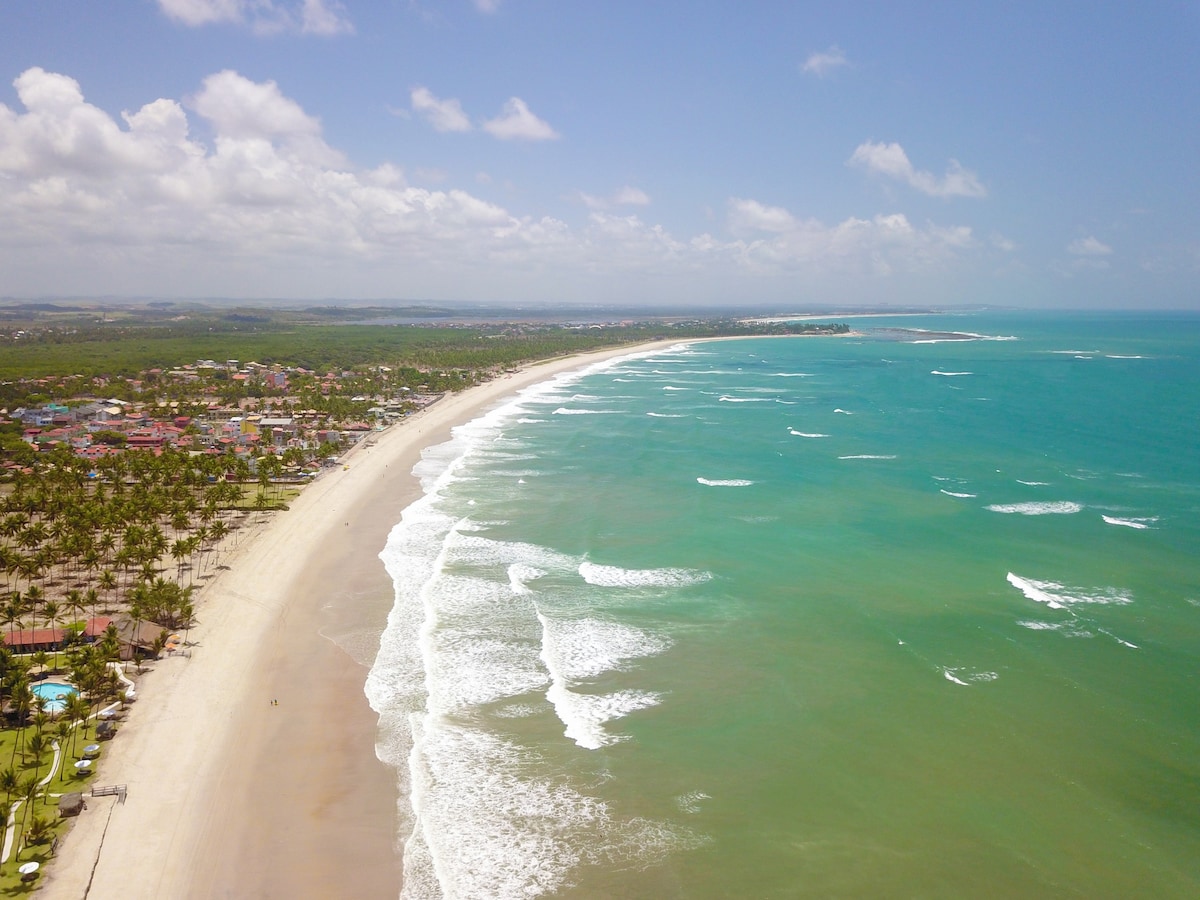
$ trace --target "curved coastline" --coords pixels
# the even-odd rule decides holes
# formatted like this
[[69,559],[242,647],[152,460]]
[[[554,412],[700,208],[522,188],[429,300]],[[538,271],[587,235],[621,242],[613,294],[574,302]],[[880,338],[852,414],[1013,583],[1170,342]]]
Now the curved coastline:
[[63,842],[45,884],[55,895],[123,898],[344,896],[394,898],[400,894],[402,866],[396,832],[398,795],[396,772],[374,755],[377,717],[362,690],[393,600],[393,587],[378,555],[404,507],[421,496],[421,485],[411,473],[424,448],[448,440],[451,430],[527,386],[588,364],[680,343],[672,340],[610,349],[537,363],[448,397],[359,445],[345,457],[346,468],[334,468],[306,487],[290,508],[254,528],[202,592],[192,656],[161,659],[142,678],[136,703],[116,739],[107,745],[99,783],[128,785],[126,800],[89,796],[86,811]]

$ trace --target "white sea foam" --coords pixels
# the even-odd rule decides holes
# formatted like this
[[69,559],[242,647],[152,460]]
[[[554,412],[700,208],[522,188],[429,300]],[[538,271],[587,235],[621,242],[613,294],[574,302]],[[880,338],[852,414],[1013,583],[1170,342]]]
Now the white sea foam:
[[1049,482],[1037,481],[1029,481],[1018,479],[1018,483],[1028,486],[1049,486]]
[[1016,336],[990,335],[966,332],[935,332],[928,329],[920,329],[913,328],[896,330],[915,333],[932,334],[938,335],[936,337],[916,339],[910,343],[923,344],[933,344],[945,342],[994,341],[1015,341],[1020,339]]
[[1126,605],[1133,602],[1131,597],[1115,588],[1087,589],[1067,586],[1057,582],[1037,580],[1023,577],[1010,572],[1005,579],[1019,590],[1029,599],[1055,609],[1067,609],[1080,604],[1117,605]]
[[634,690],[627,690],[605,694],[588,694],[570,690],[562,681],[554,680],[545,695],[565,727],[564,736],[584,749],[595,750],[608,745],[628,740],[628,735],[612,734],[603,727],[605,723],[625,716],[632,712],[657,705],[660,701],[660,694]]
[[603,726],[608,722],[638,710],[657,705],[661,695],[652,692],[627,690],[604,694],[583,693],[571,689],[577,683],[623,667],[630,660],[658,654],[669,648],[669,641],[633,627],[591,618],[576,620],[550,618],[539,611],[538,618],[542,625],[542,645],[540,657],[549,673],[551,682],[546,695],[565,727],[564,735],[585,749],[594,749],[626,739],[626,736],[609,734]]
[[500,718],[516,719],[519,718],[528,718],[539,715],[543,712],[543,707],[525,703],[513,703],[497,708],[492,711],[494,715]]
[[738,479],[712,480],[701,477],[697,477],[697,482],[707,486],[730,487],[740,487],[749,486],[754,484],[753,480]]
[[660,654],[671,646],[670,639],[624,624],[590,617],[579,619],[553,618],[539,611],[537,615],[542,627],[542,645],[541,656],[552,675],[573,683],[594,678],[604,673],[621,669],[631,660]]
[[863,459],[874,460],[893,460],[898,458],[894,455],[866,454],[859,454],[855,455],[845,455],[837,457],[840,460]]
[[1153,523],[1157,521],[1157,517],[1120,518],[1107,515],[1102,515],[1102,519],[1108,524],[1127,527],[1140,530],[1150,528]]
[[1021,626],[1031,630],[1057,631],[1062,629],[1063,623],[1051,623],[1032,620],[1019,620],[1018,623]]
[[951,372],[936,370],[932,370],[931,374],[939,376],[949,377],[966,376],[972,375],[975,373],[966,371],[958,372]]
[[840,408],[836,408],[833,412],[836,414],[853,415],[853,413],[849,411]]
[[791,435],[806,438],[826,438],[830,435],[822,433],[807,433],[796,430],[792,428],[788,428]]
[[1123,646],[1132,649],[1140,649],[1139,646],[1120,637],[1105,629],[1098,629],[1100,633],[1104,634]]
[[1011,504],[995,504],[985,507],[990,511],[1006,514],[1017,514],[1031,516],[1054,514],[1074,514],[1079,512],[1084,508],[1081,504],[1070,501],[1052,501],[1050,502],[1030,502]]
[[527,594],[531,592],[526,583],[544,576],[547,572],[523,563],[514,563],[508,567],[508,571],[510,587],[514,594]]
[[776,373],[772,373],[771,377],[796,378],[802,378],[813,377],[812,373],[805,373],[799,372],[795,373],[781,372]]
[[975,671],[960,667],[943,667],[942,671],[945,678],[950,681],[961,686],[969,686],[973,684],[984,683],[994,681],[999,677],[996,672],[984,671]]
[[977,497],[977,494],[961,492],[956,492],[940,489],[940,492],[946,495],[957,498],[973,498]]
[[738,397],[734,397],[726,395],[719,396],[719,402],[740,403],[764,403],[777,402],[772,398],[760,398]]
[[1139,355],[1128,355],[1110,354],[1106,354],[1106,358],[1113,359],[1126,359],[1130,360],[1139,359],[1146,359],[1146,357]]
[[517,420],[519,424],[534,424],[543,423],[548,420],[537,418],[526,417],[522,417]]
[[640,818],[621,819],[602,801],[567,784],[553,774],[529,774],[544,766],[522,746],[480,731],[443,722],[429,723],[433,728],[417,727],[413,760],[413,801],[420,812],[405,850],[403,900],[433,900],[437,898],[508,900],[557,894],[570,886],[573,869],[602,862],[633,867],[653,864],[675,851],[701,845],[704,839],[687,830]]
[[687,391],[691,389],[671,385],[667,385],[662,388],[662,390],[667,391]]
[[712,799],[710,795],[701,791],[691,791],[676,798],[676,804],[681,811],[690,814],[698,814],[701,810],[701,803],[705,800]]
[[630,569],[597,564],[586,560],[578,566],[578,572],[589,585],[604,587],[634,588],[645,587],[678,587],[702,583],[712,579],[711,573],[699,570],[680,568]]
[[670,414],[654,412],[647,412],[646,415],[651,417],[662,418],[685,418],[685,414]]
[[609,414],[615,414],[617,410],[603,410],[583,409],[563,407],[559,407],[553,411],[553,415],[586,415]]
[[[479,726],[484,711],[511,718],[546,714],[545,702],[530,699],[554,684],[540,655],[542,628],[527,590],[537,573],[575,579],[580,561],[536,546],[492,540],[479,531],[488,524],[463,520],[448,511],[447,499],[455,484],[474,477],[469,466],[503,438],[501,429],[534,409],[561,407],[569,395],[562,389],[585,373],[612,368],[618,361],[608,361],[522,391],[519,399],[453,430],[452,441],[426,450],[415,470],[426,495],[404,511],[381,556],[395,583],[396,598],[364,691],[379,716],[378,756],[397,770],[402,795],[410,798],[411,813],[401,824],[411,833],[404,850],[403,897],[412,900],[455,897],[504,898],[557,894],[570,885],[574,868],[601,862],[634,868],[652,864],[677,849],[699,845],[703,839],[688,831],[650,820],[621,818],[564,778],[560,767],[544,764],[527,748],[498,737]],[[652,701],[653,693],[632,691],[585,703],[593,722]]]

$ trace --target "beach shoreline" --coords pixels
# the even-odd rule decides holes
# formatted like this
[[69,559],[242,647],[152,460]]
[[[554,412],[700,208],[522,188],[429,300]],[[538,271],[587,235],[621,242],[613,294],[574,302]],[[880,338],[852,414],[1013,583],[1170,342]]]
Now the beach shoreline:
[[400,896],[402,868],[398,838],[398,774],[375,756],[376,717],[362,690],[393,600],[393,586],[378,556],[402,510],[423,493],[412,471],[425,448],[449,440],[452,428],[469,421],[528,386],[591,364],[680,343],[671,339],[542,361],[450,396],[363,442],[301,492],[289,508],[254,526],[200,595],[191,657],[169,657],[152,663],[138,681],[138,697],[113,741],[105,744],[97,784],[125,784],[127,800],[87,796],[88,809],[64,839],[44,884],[53,895],[94,898]]

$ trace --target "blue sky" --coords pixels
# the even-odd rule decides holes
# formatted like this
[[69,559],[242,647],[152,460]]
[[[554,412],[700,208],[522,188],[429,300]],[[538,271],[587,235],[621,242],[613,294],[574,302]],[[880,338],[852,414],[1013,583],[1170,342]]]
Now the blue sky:
[[8,0],[0,8],[0,296],[268,297],[572,303],[663,303],[818,306],[995,304],[1042,307],[1200,308],[1200,3],[912,3],[566,3],[544,0],[119,0],[104,3]]

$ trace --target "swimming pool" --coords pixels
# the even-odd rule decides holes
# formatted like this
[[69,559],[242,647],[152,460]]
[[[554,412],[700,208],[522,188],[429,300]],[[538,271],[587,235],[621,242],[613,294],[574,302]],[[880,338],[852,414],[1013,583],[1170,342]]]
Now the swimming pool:
[[42,682],[31,685],[31,689],[35,695],[44,699],[43,709],[47,712],[61,712],[65,707],[65,699],[77,693],[76,688],[70,685],[58,682]]

